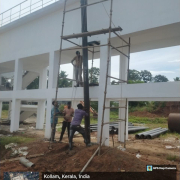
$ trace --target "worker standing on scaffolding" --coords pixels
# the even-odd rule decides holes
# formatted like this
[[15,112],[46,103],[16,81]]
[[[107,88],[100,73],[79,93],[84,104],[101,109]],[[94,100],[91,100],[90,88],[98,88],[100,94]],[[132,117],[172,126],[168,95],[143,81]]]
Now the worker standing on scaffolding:
[[73,137],[75,132],[78,131],[81,135],[82,133],[82,135],[84,139],[84,144],[85,142],[87,146],[87,142],[84,127],[83,129],[80,125],[83,118],[83,116],[88,116],[88,112],[87,114],[83,109],[84,108],[82,104],[78,104],[77,107],[79,108],[75,110],[74,117],[71,123],[70,130],[69,145],[69,149],[72,150],[72,143]]
[[63,112],[64,118],[63,124],[62,125],[62,129],[59,142],[61,142],[65,131],[66,129],[67,126],[68,133],[68,137],[69,139],[70,128],[70,124],[72,120],[72,117],[74,113],[74,109],[72,108],[71,107],[71,102],[68,102],[67,104],[67,108],[65,108]]
[[74,67],[75,78],[76,80],[76,86],[74,87],[80,87],[78,86],[82,87],[82,56],[81,56],[79,51],[76,51],[76,55],[72,60],[71,62]]
[[[58,117],[55,116],[60,115],[60,112],[58,108],[59,106],[57,102],[55,101],[53,101],[52,104],[54,106],[51,111],[51,126],[52,132],[51,136],[50,141],[53,140],[54,140],[56,130],[56,126],[58,122]],[[53,122],[54,120],[54,124]]]

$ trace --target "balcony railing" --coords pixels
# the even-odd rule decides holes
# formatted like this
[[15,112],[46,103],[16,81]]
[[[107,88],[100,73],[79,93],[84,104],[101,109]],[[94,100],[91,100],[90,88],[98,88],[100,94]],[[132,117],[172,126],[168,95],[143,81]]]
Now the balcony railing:
[[1,27],[14,21],[23,17],[32,13],[49,5],[58,1],[60,0],[40,0],[33,3],[33,0],[25,0],[19,4],[7,10],[0,14],[0,27]]

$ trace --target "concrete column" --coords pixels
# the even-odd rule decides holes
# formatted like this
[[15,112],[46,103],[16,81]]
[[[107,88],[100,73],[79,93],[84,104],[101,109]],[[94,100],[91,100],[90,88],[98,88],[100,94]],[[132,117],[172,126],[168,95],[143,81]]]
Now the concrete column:
[[72,100],[72,105],[71,105],[74,110],[77,109],[77,104],[81,103],[80,102],[80,100]]
[[8,114],[8,119],[11,119],[12,109],[12,101],[9,101],[9,105]]
[[21,100],[13,99],[12,102],[12,114],[10,128],[10,132],[17,131],[19,128],[20,111]]
[[0,73],[0,86],[2,83],[2,75]]
[[55,51],[49,53],[49,72],[48,85],[48,89],[55,88],[57,83],[57,76],[59,65],[58,67],[59,57],[59,52],[53,52]]
[[[73,79],[75,80],[76,79],[75,76],[75,69],[73,65]],[[76,81],[72,81],[72,86],[73,88],[76,84]]]
[[[119,78],[126,81],[127,80],[127,76],[128,62],[128,58],[121,54],[120,57],[120,66],[119,70],[120,70],[119,74]],[[126,51],[125,52],[126,54]]]
[[47,87],[47,68],[43,68],[45,69],[40,70],[39,79],[39,89],[46,89]]
[[0,104],[0,119],[2,115],[2,107],[3,105],[1,101]]
[[[107,46],[103,46],[101,47],[100,48],[100,75],[99,84],[98,101],[98,128],[97,139],[99,143],[100,141],[101,130],[102,114],[103,110],[104,94],[105,87],[106,75],[107,62],[108,54],[108,48]],[[102,141],[106,138],[108,138],[105,142],[105,145],[109,147],[109,124],[108,124],[103,127]],[[106,109],[105,112],[104,118],[104,122],[109,122],[110,118],[110,116],[109,109]],[[110,101],[106,99],[105,106],[109,107],[110,105]],[[101,41],[101,44],[107,44],[108,40],[108,39]],[[110,84],[109,78],[108,80],[108,84]]]
[[[124,121],[120,121],[122,122],[119,122],[119,126],[118,137],[118,141],[123,142],[124,142],[124,137],[125,123]],[[119,111],[119,119],[124,119],[125,121],[125,108],[120,108]],[[126,119],[127,117],[126,122],[126,140],[128,139],[128,110],[127,108],[127,112]],[[121,100],[123,101],[119,101],[119,106],[121,107],[125,107],[126,101],[127,100]]]
[[39,101],[38,101],[37,116],[36,125],[36,129],[43,129],[44,122],[45,116],[45,105],[46,101],[45,100],[41,100]]
[[[120,57],[120,67],[119,78],[126,81],[127,80],[127,76],[128,62],[128,58],[121,54]],[[123,121],[119,123],[118,140],[118,141],[123,142],[124,142],[124,135],[125,121],[124,123]],[[119,118],[121,119],[125,119],[125,112],[126,112],[124,108],[120,108],[119,111]],[[127,116],[126,123],[126,139],[128,139],[128,108],[127,110],[127,114],[126,118]],[[120,101],[119,102],[119,106],[121,107],[125,107],[126,100],[124,99]],[[122,51],[127,54],[127,50]],[[122,85],[121,83],[120,85]]]
[[14,86],[13,90],[21,90],[22,88],[22,83],[23,69],[23,63],[18,59],[16,59],[15,62],[14,78]]
[[46,119],[45,132],[45,138],[50,138],[51,136],[51,122],[50,124],[51,119],[51,115],[52,103],[52,99],[50,98],[48,98],[47,101],[46,115]]

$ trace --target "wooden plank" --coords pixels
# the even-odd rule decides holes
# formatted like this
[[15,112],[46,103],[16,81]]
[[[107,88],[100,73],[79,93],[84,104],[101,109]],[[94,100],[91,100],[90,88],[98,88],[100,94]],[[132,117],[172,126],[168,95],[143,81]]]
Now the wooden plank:
[[[85,37],[90,36],[96,35],[109,33],[109,28],[105,29],[104,29],[96,31],[87,32],[75,34],[64,36],[60,37],[65,40],[75,38]],[[112,27],[111,32],[122,31],[122,28],[120,27],[115,27],[117,28],[113,28]]]

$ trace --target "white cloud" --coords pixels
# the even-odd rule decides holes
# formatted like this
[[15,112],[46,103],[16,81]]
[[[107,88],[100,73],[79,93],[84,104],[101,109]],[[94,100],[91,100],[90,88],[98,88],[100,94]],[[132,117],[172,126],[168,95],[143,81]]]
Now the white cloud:
[[180,62],[180,60],[174,60],[170,61],[167,61],[171,63],[176,62]]

